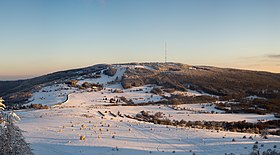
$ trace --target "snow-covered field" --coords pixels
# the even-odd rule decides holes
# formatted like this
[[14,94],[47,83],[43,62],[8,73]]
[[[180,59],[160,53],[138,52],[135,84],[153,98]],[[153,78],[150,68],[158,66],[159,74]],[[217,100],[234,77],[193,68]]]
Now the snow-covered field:
[[[203,130],[188,128],[178,128],[170,126],[157,125],[120,117],[114,117],[104,111],[118,111],[132,113],[137,111],[142,108],[136,106],[130,107],[119,107],[85,106],[63,107],[58,106],[47,110],[25,111],[17,111],[23,120],[19,124],[20,128],[27,131],[23,134],[27,137],[27,141],[31,143],[36,154],[121,154],[119,155],[128,154],[174,154],[173,151],[177,154],[192,154],[193,151],[197,154],[222,154],[226,153],[247,154],[251,151],[255,142],[258,141],[258,145],[261,150],[272,148],[276,144],[279,149],[280,141],[280,137],[271,136],[267,139],[263,139],[258,135],[245,133],[219,132],[208,130]],[[154,110],[159,107],[144,107],[148,109]],[[103,118],[97,111],[102,111],[105,115]],[[80,140],[80,136],[85,136],[85,140]],[[254,140],[247,139],[250,135]],[[243,139],[243,135],[247,137],[246,139]],[[231,139],[235,139],[234,143]]]
[[[152,87],[146,86],[128,89],[120,89],[121,86],[118,86],[121,84],[114,84],[116,85],[111,85],[104,89],[104,90],[97,92],[92,92],[74,93],[68,96],[70,97],[72,101],[65,104],[67,105],[72,105],[78,103],[85,103],[93,105],[100,105],[105,104],[107,105],[111,103],[109,103],[109,99],[113,98],[114,99],[119,99],[120,97],[124,97],[128,100],[130,100],[130,99],[135,103],[155,102],[159,101],[163,99],[161,96],[150,93]],[[115,89],[123,91],[120,93],[113,93],[112,91],[117,90]],[[107,100],[103,99],[107,98]]]
[[[223,155],[226,153],[245,154],[249,154],[252,150],[253,145],[258,141],[257,148],[261,151],[274,148],[276,144],[276,150],[280,151],[280,137],[274,136],[268,136],[268,139],[263,139],[258,135],[246,133],[241,133],[189,128],[177,128],[173,126],[158,125],[118,116],[114,117],[110,112],[116,114],[119,112],[123,114],[134,115],[143,110],[152,113],[163,112],[167,118],[171,120],[202,121],[240,121],[245,120],[249,122],[256,122],[259,120],[267,120],[276,119],[271,115],[241,114],[226,114],[219,110],[216,110],[213,105],[205,104],[189,104],[177,106],[180,110],[175,110],[170,107],[161,105],[139,106],[107,106],[111,104],[108,99],[112,98],[118,99],[122,96],[135,103],[154,102],[165,99],[161,96],[149,93],[153,86],[146,85],[146,86],[128,89],[123,89],[120,83],[108,84],[108,82],[114,81],[116,77],[121,78],[127,66],[114,66],[118,68],[116,76],[111,77],[101,74],[101,78],[93,79],[82,79],[78,83],[88,82],[104,84],[105,89],[95,92],[79,91],[71,89],[64,85],[49,86],[34,94],[31,103],[40,103],[48,105],[54,105],[50,109],[42,110],[21,110],[16,113],[22,118],[18,124],[22,130],[26,131],[24,135],[29,143],[31,144],[35,154],[42,155],[79,155],[99,155],[104,154],[125,155],[162,154],[191,155],[195,153],[197,155]],[[114,89],[122,90],[118,93],[112,93]],[[151,69],[145,66],[132,66]],[[198,95],[198,92],[190,92],[190,93]],[[68,100],[64,103],[69,93]],[[253,140],[247,137],[253,136]],[[84,136],[85,140],[80,140]],[[54,104],[64,102],[58,105]],[[214,114],[210,113],[214,110]]]
[[67,95],[71,93],[76,91],[76,89],[74,88],[68,87],[67,85],[63,84],[56,84],[58,85],[47,86],[41,89],[40,91],[33,93],[33,97],[31,99],[30,97],[30,102],[27,104],[41,104],[50,106],[53,105],[64,102],[67,99]]
[[115,80],[116,78],[121,79],[126,69],[126,67],[120,66],[118,68],[117,66],[117,71],[115,75],[113,76],[108,76],[104,74],[103,73],[104,70],[102,71],[101,76],[100,78],[89,78],[81,80],[80,79],[78,83],[81,84],[85,82],[87,82],[101,84],[107,85],[108,82],[111,82]]
[[[165,117],[171,120],[179,120],[179,121],[183,119],[186,121],[224,121],[233,122],[246,120],[248,122],[256,122],[259,120],[263,121],[264,120],[271,120],[276,119],[273,114],[269,115],[265,115],[249,114],[220,114],[198,113],[186,111],[180,111],[174,110],[166,106],[143,106],[121,107],[110,107],[110,111],[115,112],[115,113],[119,111],[123,113],[131,115],[135,115],[141,111],[143,110],[146,111],[151,112],[149,113],[154,114],[157,112],[163,112],[165,115]],[[195,107],[199,104],[192,104],[194,105],[187,105]]]

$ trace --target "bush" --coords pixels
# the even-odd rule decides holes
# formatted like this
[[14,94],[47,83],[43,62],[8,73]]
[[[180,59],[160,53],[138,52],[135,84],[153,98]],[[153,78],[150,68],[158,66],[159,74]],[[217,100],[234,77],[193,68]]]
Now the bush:
[[82,87],[87,88],[91,88],[92,86],[90,83],[86,82],[85,81],[82,85]]
[[154,87],[151,91],[151,93],[158,94],[159,95],[163,93],[161,89],[157,87]]
[[30,107],[36,109],[48,109],[48,106],[47,105],[37,104],[31,104]]
[[261,153],[257,150],[252,151],[250,154],[251,155],[280,155],[280,152],[279,152],[275,150],[274,150],[269,149]]
[[129,101],[125,98],[127,97],[122,96],[121,95],[120,100],[126,103]]
[[110,67],[108,69],[104,71],[104,74],[110,76],[114,76],[116,74],[117,70],[117,69]]
[[83,134],[81,137],[80,135],[80,140],[85,140],[85,136]]
[[154,115],[154,119],[157,119],[162,118],[163,113],[161,112],[156,112]]
[[77,80],[71,80],[64,83],[71,87],[76,87],[78,82]]

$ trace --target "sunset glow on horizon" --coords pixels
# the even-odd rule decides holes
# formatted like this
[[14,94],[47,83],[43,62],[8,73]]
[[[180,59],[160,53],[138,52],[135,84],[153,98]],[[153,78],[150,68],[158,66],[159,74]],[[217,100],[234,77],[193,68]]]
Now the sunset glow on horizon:
[[276,0],[265,1],[261,0],[234,0],[230,1],[220,0],[143,0],[139,1],[123,0],[116,1],[112,0],[25,0],[12,0],[6,1],[2,0],[0,4],[0,52],[1,56],[0,67],[0,80],[12,80],[32,77],[62,70],[90,66],[95,64],[135,62],[164,62],[164,42],[167,42],[168,61],[194,65],[205,65],[229,68],[236,68],[280,73],[280,1]]

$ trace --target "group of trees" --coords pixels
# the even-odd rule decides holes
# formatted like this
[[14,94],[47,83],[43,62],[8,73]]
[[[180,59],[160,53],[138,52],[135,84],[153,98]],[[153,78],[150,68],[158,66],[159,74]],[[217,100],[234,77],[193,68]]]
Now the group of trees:
[[66,84],[70,87],[75,87],[81,90],[89,89],[98,88],[99,91],[103,89],[103,85],[94,83],[85,82],[80,85],[78,84],[78,80],[71,80],[64,83]]
[[31,155],[33,154],[29,144],[26,142],[19,127],[15,125],[16,124],[14,123],[20,119],[14,112],[8,112],[4,111],[6,107],[4,103],[4,101],[0,96],[0,155]]
[[275,133],[269,132],[268,132],[267,128],[279,128],[279,125],[280,121],[278,120],[272,120],[264,122],[250,123],[251,122],[241,121],[235,122],[215,121],[199,121],[171,120],[167,119],[162,112],[158,112],[154,114],[151,114],[147,111],[142,111],[136,115],[135,119],[142,121],[150,122],[156,124],[169,125],[185,127],[189,127],[198,128],[202,129],[202,128],[214,130],[228,131],[235,132],[254,133],[263,135],[265,138],[267,134],[271,134],[278,135],[278,129]]

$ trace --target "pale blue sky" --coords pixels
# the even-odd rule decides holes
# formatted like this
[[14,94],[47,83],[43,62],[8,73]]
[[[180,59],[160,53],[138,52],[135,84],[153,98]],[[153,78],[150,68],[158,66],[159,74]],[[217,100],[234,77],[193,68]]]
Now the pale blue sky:
[[34,76],[55,71],[92,65],[98,63],[139,62],[160,62],[164,60],[164,41],[168,43],[168,57],[169,61],[198,65],[212,65],[224,67],[232,67],[280,72],[280,0],[274,0],[0,0],[0,52],[1,56],[0,67],[0,79],[18,78]]

